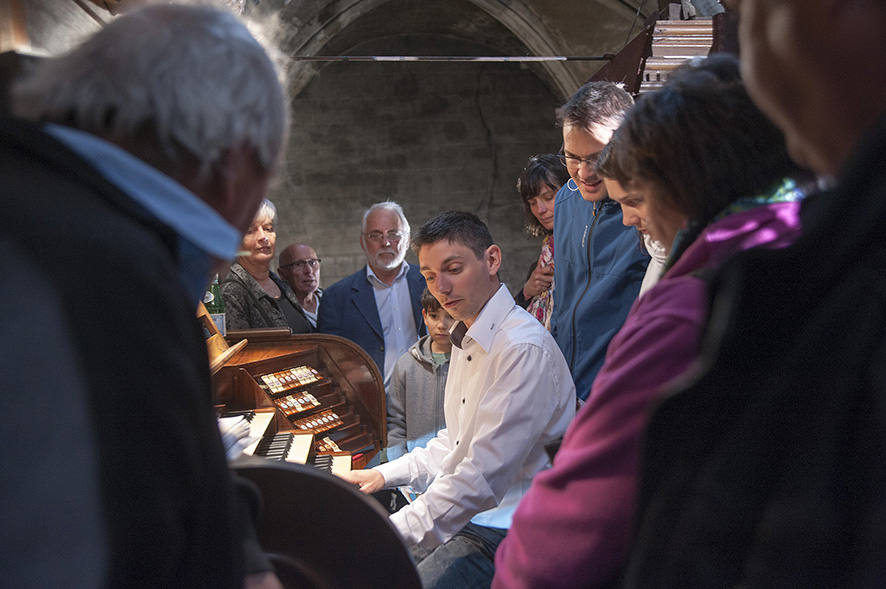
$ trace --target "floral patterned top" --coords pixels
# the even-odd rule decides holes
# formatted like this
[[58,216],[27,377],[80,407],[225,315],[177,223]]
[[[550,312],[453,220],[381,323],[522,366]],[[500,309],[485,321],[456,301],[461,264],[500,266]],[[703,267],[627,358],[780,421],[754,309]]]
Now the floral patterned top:
[[[553,298],[552,293],[554,286],[552,281],[551,289],[542,292],[531,299],[526,310],[535,317],[550,331],[550,322],[553,309]],[[552,233],[544,239],[542,246],[542,252],[541,263],[545,266],[550,267],[554,267],[554,241]]]

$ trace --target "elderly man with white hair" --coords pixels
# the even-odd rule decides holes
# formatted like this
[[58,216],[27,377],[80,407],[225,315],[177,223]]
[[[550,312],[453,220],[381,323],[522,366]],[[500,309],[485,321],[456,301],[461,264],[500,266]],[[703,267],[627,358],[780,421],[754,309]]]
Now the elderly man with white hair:
[[[0,257],[5,276],[28,277],[0,289],[4,312],[0,325],[4,338],[0,379],[6,411],[48,404],[49,428],[4,426],[0,439],[4,466],[1,567],[8,586],[205,587],[281,586],[266,561],[251,568],[254,544],[244,491],[232,482],[212,408],[207,350],[195,313],[211,275],[234,257],[262,199],[286,141],[287,104],[273,60],[237,17],[213,7],[155,4],[117,18],[69,54],[45,60],[13,89],[14,118],[0,120],[0,241],[6,255]],[[43,358],[48,345],[60,357],[27,374],[31,388],[13,387],[24,365],[11,365],[15,358]],[[28,315],[9,313],[20,300],[38,301]],[[40,333],[28,335],[35,323],[43,326]]]
[[368,264],[361,269],[330,286],[325,292],[318,318],[318,331],[341,336],[353,341],[362,347],[374,361],[384,376],[384,383],[387,388],[397,359],[424,333],[420,299],[426,283],[417,267],[411,266],[404,260],[410,239],[410,228],[401,206],[392,200],[374,204],[364,213],[360,242]]

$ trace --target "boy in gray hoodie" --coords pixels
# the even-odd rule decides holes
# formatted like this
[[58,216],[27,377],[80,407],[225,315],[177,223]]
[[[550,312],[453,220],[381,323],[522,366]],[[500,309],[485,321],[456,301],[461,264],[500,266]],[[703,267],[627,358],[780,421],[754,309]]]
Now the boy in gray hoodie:
[[438,431],[446,426],[444,415],[444,394],[452,345],[449,332],[454,320],[440,305],[436,298],[425,288],[421,298],[423,318],[428,332],[396,361],[387,395],[387,415],[388,437],[387,458],[393,460],[417,447],[423,447]]

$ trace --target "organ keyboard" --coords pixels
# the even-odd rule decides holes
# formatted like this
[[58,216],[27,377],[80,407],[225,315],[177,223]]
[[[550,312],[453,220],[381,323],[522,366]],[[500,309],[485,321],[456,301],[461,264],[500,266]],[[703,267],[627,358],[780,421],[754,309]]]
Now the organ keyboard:
[[274,412],[271,410],[245,410],[241,411],[233,411],[225,412],[223,416],[226,417],[243,416],[249,424],[249,438],[256,440],[244,450],[244,454],[252,455],[261,438],[264,437],[274,417]]
[[310,465],[339,476],[351,470],[351,455],[343,452],[312,455],[312,435],[299,432],[281,432],[266,436],[256,444],[253,455],[269,459]]
[[339,476],[351,470],[351,457],[349,453],[341,451],[334,443],[331,447],[321,440],[317,445],[324,453],[320,454],[315,452],[314,435],[307,431],[274,432],[271,426],[275,413],[270,409],[232,411],[224,414],[223,417],[243,417],[249,424],[249,438],[255,440],[242,451],[244,455],[261,457],[268,459],[309,465]]
[[230,331],[227,339],[239,342],[247,337],[248,343],[229,356],[213,375],[213,393],[215,402],[221,414],[229,415],[235,412],[252,412],[250,431],[263,438],[246,449],[243,453],[264,456],[278,460],[310,464],[327,463],[334,474],[365,466],[386,443],[386,413],[383,380],[374,363],[362,349],[344,338],[321,334],[290,335],[286,329]]

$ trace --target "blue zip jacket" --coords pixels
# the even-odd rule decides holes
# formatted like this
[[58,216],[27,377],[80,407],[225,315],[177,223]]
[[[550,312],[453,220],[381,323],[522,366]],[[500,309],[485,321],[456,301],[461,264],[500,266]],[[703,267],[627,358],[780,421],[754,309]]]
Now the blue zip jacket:
[[566,359],[575,383],[577,395],[583,400],[587,398],[596,375],[603,363],[609,342],[622,325],[638,293],[650,258],[642,247],[637,229],[623,225],[620,205],[608,198],[598,203],[585,202],[579,191],[570,189],[571,181],[556,194],[554,236],[555,274],[551,331]]

